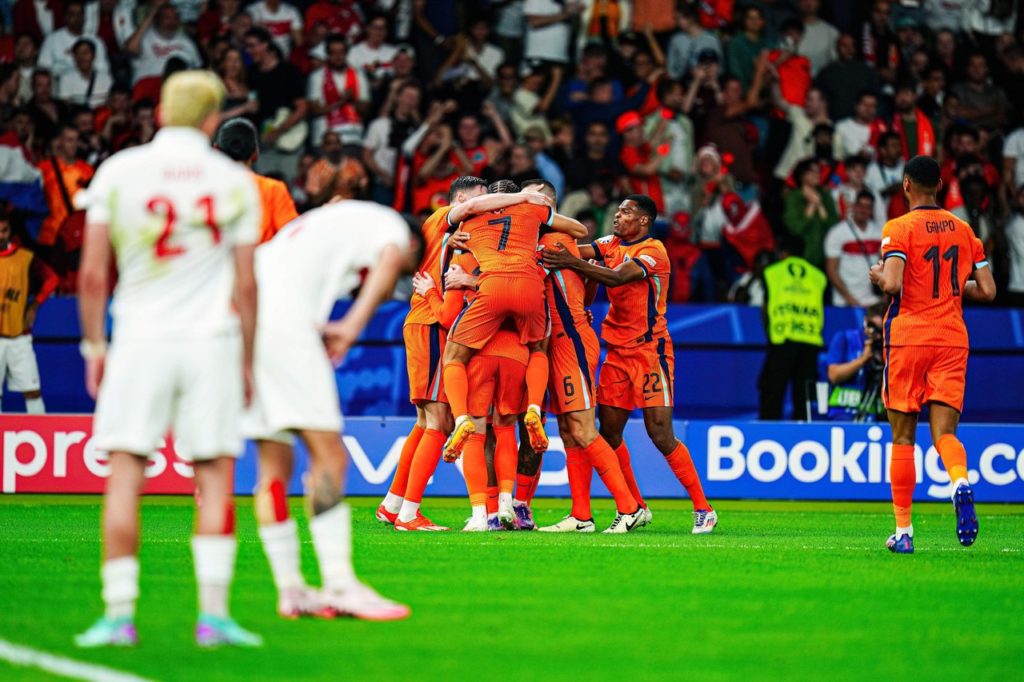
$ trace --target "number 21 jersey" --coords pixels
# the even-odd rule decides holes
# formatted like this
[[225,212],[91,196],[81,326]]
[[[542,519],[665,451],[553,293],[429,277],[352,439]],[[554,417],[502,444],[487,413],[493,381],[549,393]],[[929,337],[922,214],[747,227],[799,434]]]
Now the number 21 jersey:
[[118,268],[118,281],[111,308],[115,338],[157,339],[180,338],[202,338],[237,331],[239,323],[231,305],[234,278],[233,247],[258,242],[261,216],[259,194],[246,169],[211,148],[209,140],[198,129],[171,127],[159,130],[152,143],[120,152],[102,164],[86,193],[87,224],[107,224]]
[[983,247],[970,225],[943,209],[921,206],[887,223],[883,229],[882,260],[895,257],[905,261],[902,292],[893,299],[885,317],[885,341],[887,346],[930,346],[967,348],[969,344],[962,308],[962,292],[974,269],[988,266]]

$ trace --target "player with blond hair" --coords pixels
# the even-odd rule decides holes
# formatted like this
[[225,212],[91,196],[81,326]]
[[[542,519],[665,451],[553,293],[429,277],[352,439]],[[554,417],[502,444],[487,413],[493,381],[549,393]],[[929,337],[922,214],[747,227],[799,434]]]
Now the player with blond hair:
[[[203,503],[197,509],[192,547],[198,591],[199,617],[195,635],[199,646],[259,646],[260,637],[243,629],[228,614],[228,596],[237,550],[232,496],[234,459],[242,452],[239,421],[244,402],[250,394],[257,296],[252,259],[260,225],[259,196],[246,170],[209,146],[218,125],[225,88],[211,72],[187,71],[174,74],[162,85],[161,128],[151,143],[118,153],[102,165],[87,192],[88,212],[79,282],[79,302],[88,393],[97,399],[93,445],[109,454],[110,473],[104,498],[102,587],[105,615],[74,640],[81,647],[136,645],[134,614],[139,591],[139,504],[148,456],[160,447],[170,425],[178,456],[193,464],[196,487]],[[112,260],[116,260],[118,280],[112,301],[113,335],[108,354],[105,323]]]

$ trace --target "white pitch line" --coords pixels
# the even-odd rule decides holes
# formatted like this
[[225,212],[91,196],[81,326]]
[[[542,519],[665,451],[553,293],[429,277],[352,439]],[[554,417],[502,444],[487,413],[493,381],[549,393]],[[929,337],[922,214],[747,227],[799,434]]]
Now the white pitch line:
[[0,658],[17,666],[33,667],[68,678],[90,682],[153,682],[146,678],[98,665],[59,656],[24,646],[14,644],[4,639],[0,639]]

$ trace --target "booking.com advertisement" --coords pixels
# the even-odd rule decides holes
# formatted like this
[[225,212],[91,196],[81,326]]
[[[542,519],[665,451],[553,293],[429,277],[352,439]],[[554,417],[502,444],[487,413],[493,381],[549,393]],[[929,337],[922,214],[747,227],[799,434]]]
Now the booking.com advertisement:
[[[734,422],[724,421],[676,421],[676,435],[686,440],[710,498],[742,498],[816,500],[890,500],[888,465],[891,433],[885,425]],[[92,446],[90,416],[17,416],[0,416],[0,479],[3,493],[101,493],[109,470],[106,455]],[[992,502],[1024,502],[1024,425],[963,425],[958,432],[968,454],[971,481],[978,500]],[[351,457],[346,490],[351,495],[384,495],[396,467],[404,439],[413,424],[412,418],[361,418],[347,418],[344,439]],[[683,490],[647,437],[641,420],[628,424],[625,437],[631,451],[634,471],[645,497],[682,497]],[[193,492],[191,467],[176,457],[170,440],[148,460],[147,493],[186,494]],[[916,500],[944,500],[950,498],[950,482],[925,426],[918,431]],[[544,457],[538,496],[569,496],[562,441],[550,429],[551,447]],[[440,463],[427,491],[427,496],[461,496],[467,493],[459,464]],[[236,466],[236,493],[250,494],[256,482],[254,446],[250,444]],[[300,444],[296,448],[296,475],[290,486],[291,494],[301,494],[300,472],[305,469],[306,455]],[[594,495],[608,494],[595,475]]]

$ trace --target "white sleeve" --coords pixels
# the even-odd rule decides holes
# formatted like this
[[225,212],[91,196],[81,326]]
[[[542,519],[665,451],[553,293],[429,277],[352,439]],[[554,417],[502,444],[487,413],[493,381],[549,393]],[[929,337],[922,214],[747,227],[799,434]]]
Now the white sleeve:
[[366,149],[376,150],[384,146],[386,142],[385,131],[388,122],[382,118],[378,118],[371,122],[366,132],[362,146]]
[[98,71],[109,73],[111,67],[104,42],[97,38],[93,37],[91,41],[95,48],[95,61]]
[[1024,128],[1019,128],[1010,135],[1005,141],[1003,149],[1003,156],[1007,158],[1012,158],[1017,159],[1024,155],[1022,153],[1024,145]]
[[370,101],[370,87],[362,69],[355,69],[357,81],[358,93],[357,101],[366,103]]
[[189,66],[196,69],[202,65],[202,58],[194,41],[190,38],[186,37],[187,50],[189,54],[188,59],[189,57],[190,62]]
[[841,257],[844,240],[842,232],[845,224],[839,223],[829,229],[824,241],[824,253],[827,258],[837,258]]
[[54,34],[49,34],[45,39],[40,49],[37,61],[38,67],[52,71],[54,63],[53,45],[55,41]]
[[303,21],[302,16],[294,6],[288,5],[289,14],[291,15],[290,19],[291,25],[290,29],[293,31],[301,31],[303,28]]
[[109,225],[112,219],[114,194],[113,190],[117,183],[112,176],[116,173],[117,159],[111,159],[100,166],[86,190],[78,192],[75,196],[75,203],[77,208],[83,208],[87,211],[86,218],[87,224],[93,223]]
[[323,94],[323,79],[325,76],[326,69],[322,68],[312,72],[309,77],[307,87],[307,98],[311,103],[316,102],[322,102]]
[[255,244],[259,241],[262,218],[262,204],[257,187],[250,174],[232,165],[227,167],[230,172],[230,184],[227,197],[228,201],[223,216],[216,216],[227,235],[227,240],[232,246]]

